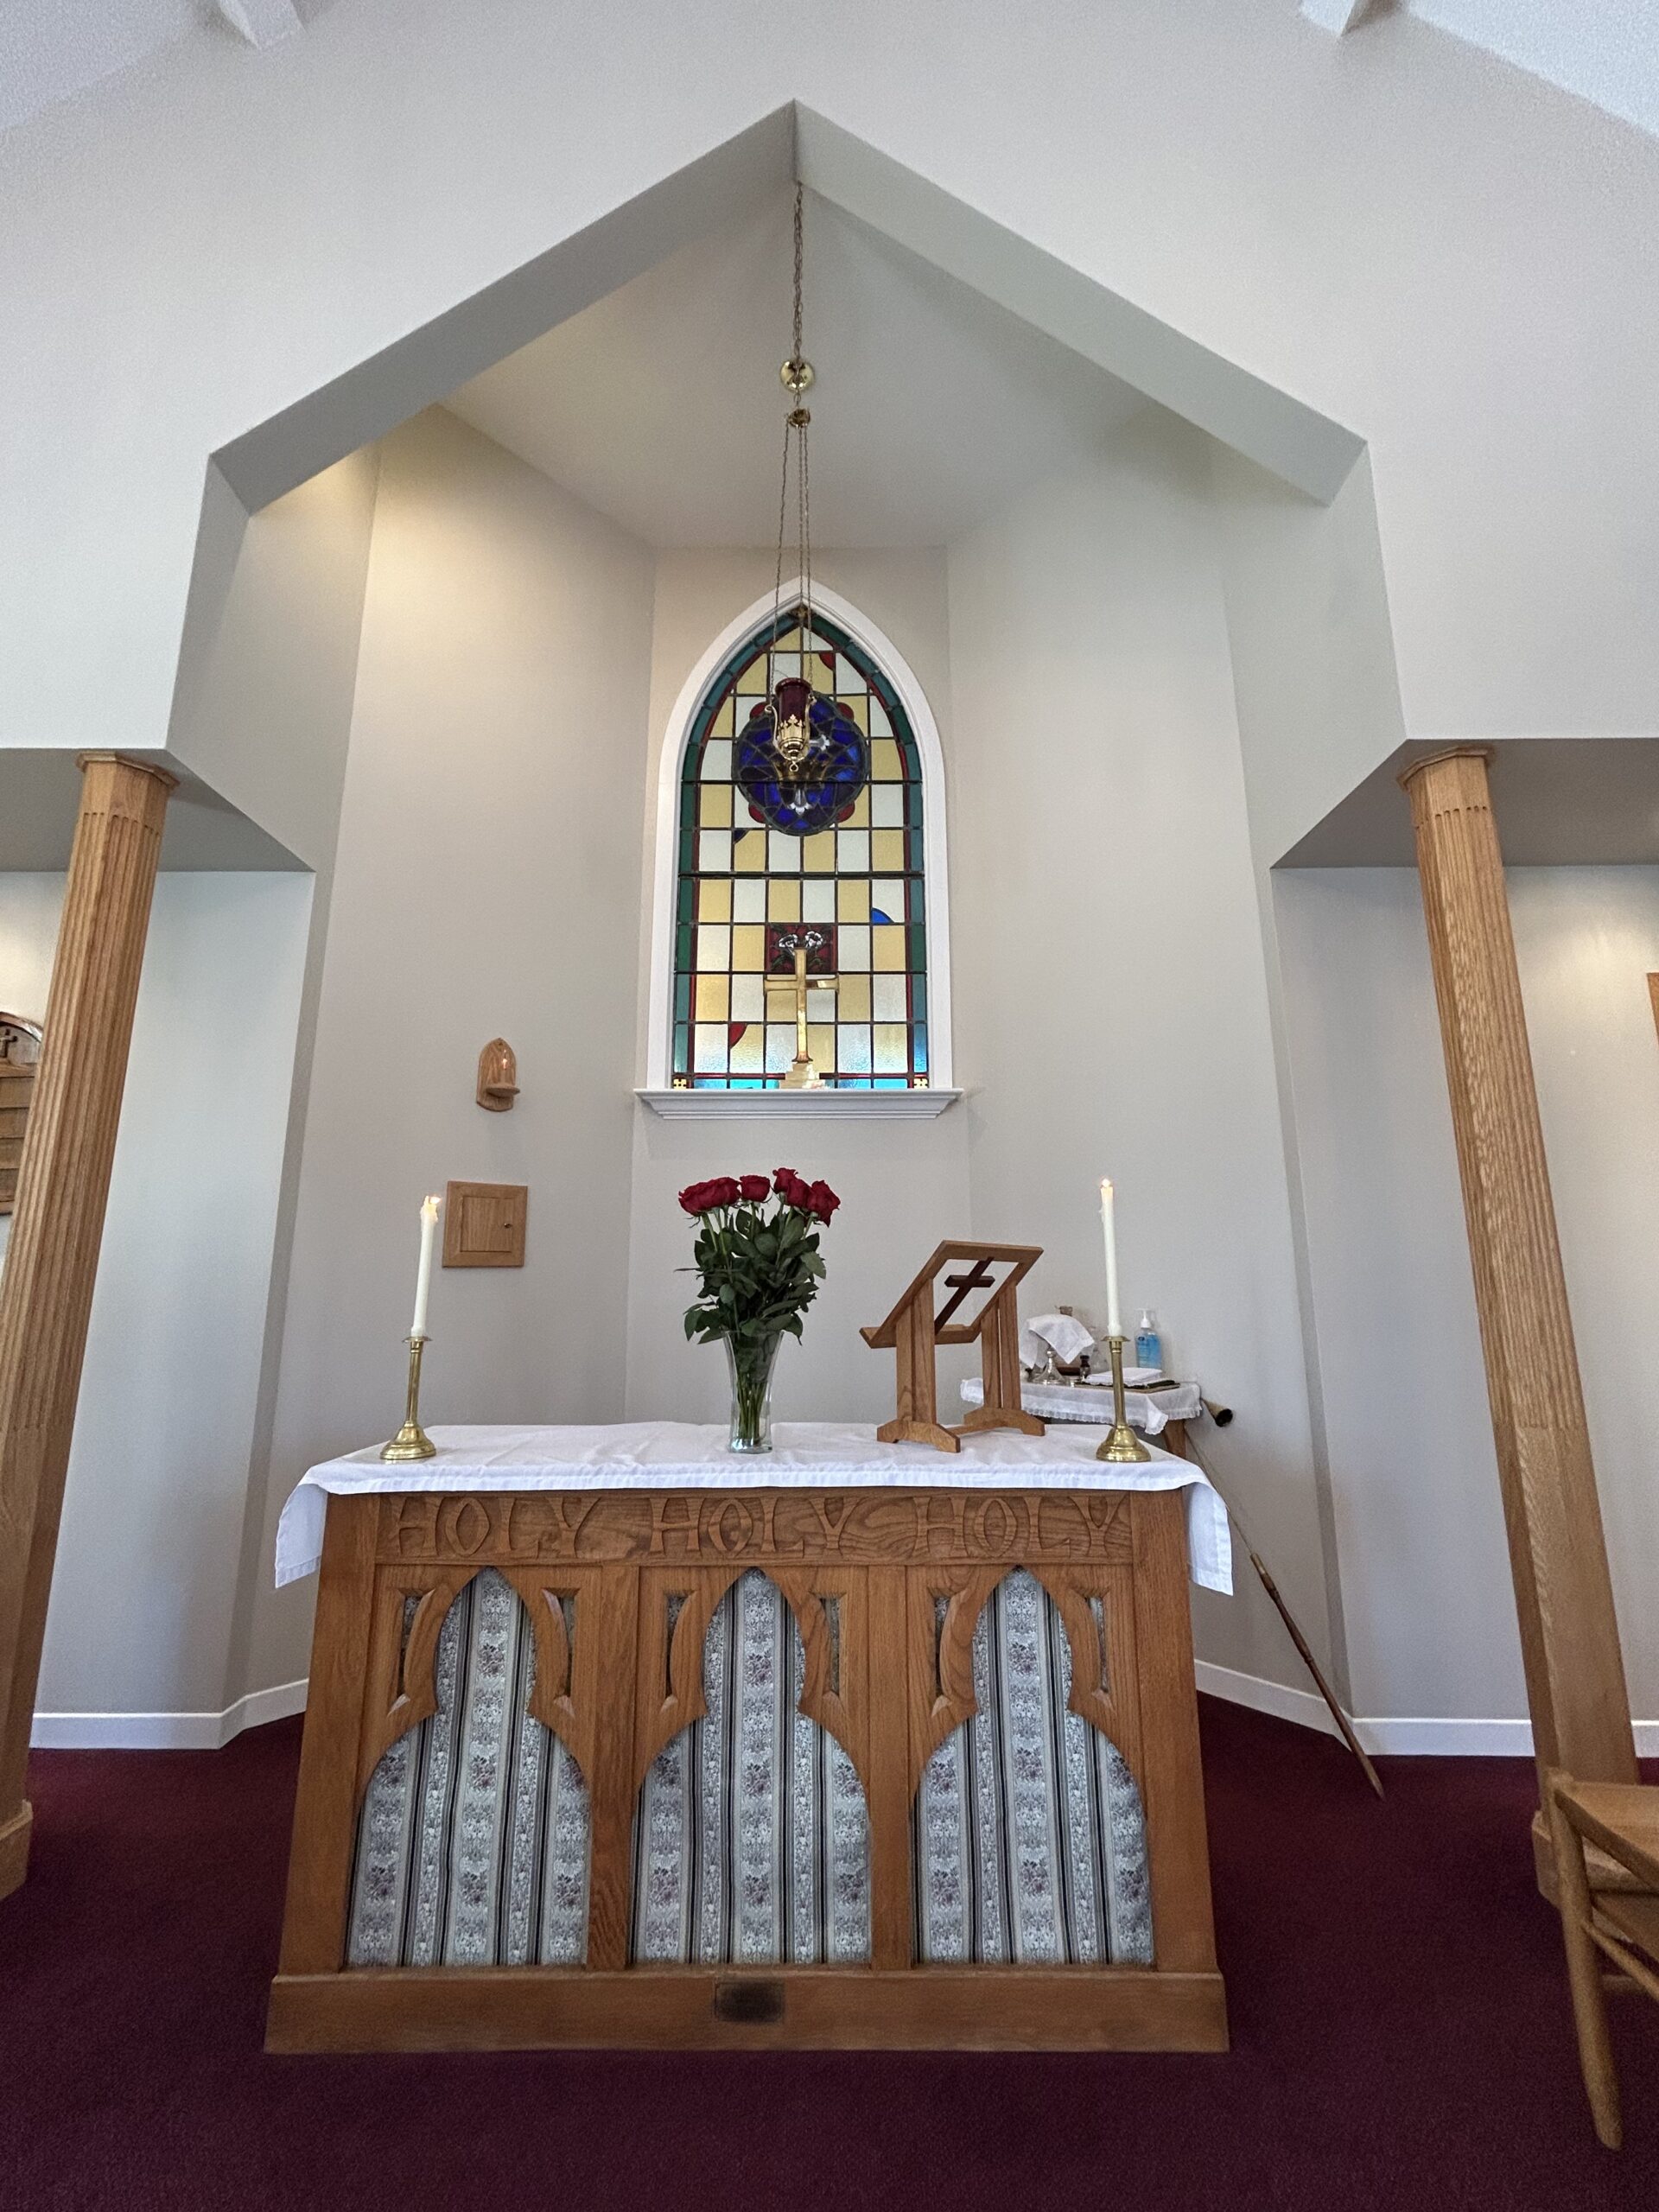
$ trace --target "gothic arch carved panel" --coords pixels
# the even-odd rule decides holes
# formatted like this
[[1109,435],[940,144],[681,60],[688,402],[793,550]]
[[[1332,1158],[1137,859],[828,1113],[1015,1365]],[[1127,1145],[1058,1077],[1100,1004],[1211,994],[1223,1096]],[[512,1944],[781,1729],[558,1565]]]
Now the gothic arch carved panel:
[[856,1570],[761,1572],[737,1568],[654,1570],[642,1578],[636,1764],[640,1770],[630,1955],[641,1963],[864,1963],[870,1951],[870,1856],[866,1791],[860,1770],[866,1740],[862,1573]]
[[583,1754],[591,1755],[594,1688],[590,1638],[582,1632],[582,1573],[486,1569],[394,1569],[384,1575],[370,1639],[372,1681],[360,1755],[362,1789],[352,1873],[346,1956],[349,1966],[578,1964],[586,1955],[591,1824]]
[[[912,1751],[917,1782],[912,1813],[917,1957],[924,1962],[1151,1964],[1153,1943],[1146,1825],[1140,1787],[1121,1737],[1139,1752],[1133,1694],[1113,1695],[1133,1682],[1133,1602],[1126,1569],[915,1568],[911,1574],[912,1681],[932,1688],[912,1695]],[[918,1646],[934,1638],[931,1671]]]

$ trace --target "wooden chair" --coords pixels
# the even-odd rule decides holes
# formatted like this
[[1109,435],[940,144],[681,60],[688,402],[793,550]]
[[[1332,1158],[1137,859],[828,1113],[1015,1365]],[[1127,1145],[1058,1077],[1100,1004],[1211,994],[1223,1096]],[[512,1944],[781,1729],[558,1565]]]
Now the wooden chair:
[[[1567,1967],[1581,2067],[1598,2136],[1611,2149],[1623,2142],[1619,2092],[1606,2022],[1605,1987],[1636,1986],[1659,2001],[1659,1786],[1582,1783],[1554,1770],[1547,1779],[1547,1795]],[[1605,1978],[1599,1953],[1611,1961],[1619,1973]]]

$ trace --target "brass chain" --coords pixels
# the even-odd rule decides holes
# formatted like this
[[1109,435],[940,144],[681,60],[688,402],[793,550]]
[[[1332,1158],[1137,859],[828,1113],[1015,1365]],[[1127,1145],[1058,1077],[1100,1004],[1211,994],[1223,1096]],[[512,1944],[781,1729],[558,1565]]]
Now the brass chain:
[[[773,652],[782,623],[781,592],[787,529],[791,435],[795,442],[796,514],[798,568],[804,610],[802,627],[802,668],[804,674],[810,657],[812,610],[809,447],[810,411],[804,404],[804,393],[812,372],[804,359],[804,185],[797,181],[793,211],[793,274],[791,351],[783,372],[791,403],[785,419],[781,474],[772,639],[767,653],[767,693],[774,689]],[[793,372],[798,381],[789,383]]]

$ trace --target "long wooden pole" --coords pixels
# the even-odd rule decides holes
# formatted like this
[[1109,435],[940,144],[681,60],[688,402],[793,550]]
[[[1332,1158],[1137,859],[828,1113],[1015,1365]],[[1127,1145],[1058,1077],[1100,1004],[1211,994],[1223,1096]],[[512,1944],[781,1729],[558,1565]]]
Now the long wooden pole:
[[1311,1647],[1264,1560],[1238,1508],[1223,1489],[1210,1465],[1192,1440],[1185,1421],[1180,1424],[1179,1451],[1199,1465],[1221,1499],[1245,1547],[1251,1567],[1276,1611],[1349,1751],[1356,1759],[1375,1794],[1382,1798],[1384,1787],[1371,1759],[1361,1744],[1353,1724],[1322,1670]]
[[1461,747],[1415,763],[1401,779],[1411,801],[1537,1761],[1585,1780],[1635,1782],[1637,1777],[1628,1699],[1580,1376],[1560,1251],[1484,750]]
[[10,1240],[0,1287],[0,1897],[20,1885],[27,1871],[31,1817],[24,1790],[29,1741],[69,1452],[138,983],[167,801],[175,780],[163,770],[110,754],[84,756],[81,798]]

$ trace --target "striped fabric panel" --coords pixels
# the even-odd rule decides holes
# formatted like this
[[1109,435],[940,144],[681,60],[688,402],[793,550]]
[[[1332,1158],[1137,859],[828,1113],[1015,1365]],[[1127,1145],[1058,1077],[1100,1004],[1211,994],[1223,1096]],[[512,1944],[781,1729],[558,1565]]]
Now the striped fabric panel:
[[[589,1827],[587,1787],[570,1753],[527,1714],[535,1653],[528,1619],[510,1585],[486,1569],[456,1599],[439,1636],[436,1713],[392,1745],[374,1770],[360,1814],[352,1885],[347,1962],[354,1966],[575,1964],[586,1956]],[[636,1818],[632,1955],[641,1962],[857,1964],[869,1958],[869,1840],[861,1787],[841,1746],[798,1711],[805,1662],[798,1629],[775,1586],[754,1571],[735,1584],[715,1614],[704,1649],[705,1717],[673,1740],[648,1772]],[[1151,1963],[1153,1950],[1143,1815],[1135,1778],[1115,1746],[1069,1712],[1070,1651],[1058,1611],[1032,1577],[1017,1570],[992,1594],[973,1637],[974,1680],[980,1711],[942,1746],[926,1768],[912,1815],[918,1955],[927,1961]]]
[[841,1745],[798,1711],[805,1661],[798,1626],[774,1584],[753,1569],[732,1586],[713,1618],[703,1649],[705,1716],[671,1740],[647,1772],[636,1818],[632,1956],[638,1961],[707,1964],[858,1963],[869,1959],[868,1829],[861,1783]]
[[938,1749],[925,1770],[912,1816],[918,1957],[927,1962],[1151,1965],[1153,1943],[1143,1811],[1134,1777],[1116,1745],[1066,1708],[1071,1689],[1071,1654],[1058,1609],[1025,1569],[1007,1576],[982,1611],[971,1645],[977,1712]]
[[437,1711],[385,1753],[371,1779],[359,1816],[352,1884],[346,1961],[350,1966],[577,1964],[586,1956],[589,1820],[587,1785],[570,1752],[527,1713],[535,1663],[533,1637],[523,1605],[500,1574],[483,1570],[454,1600],[440,1633],[436,1659]]

